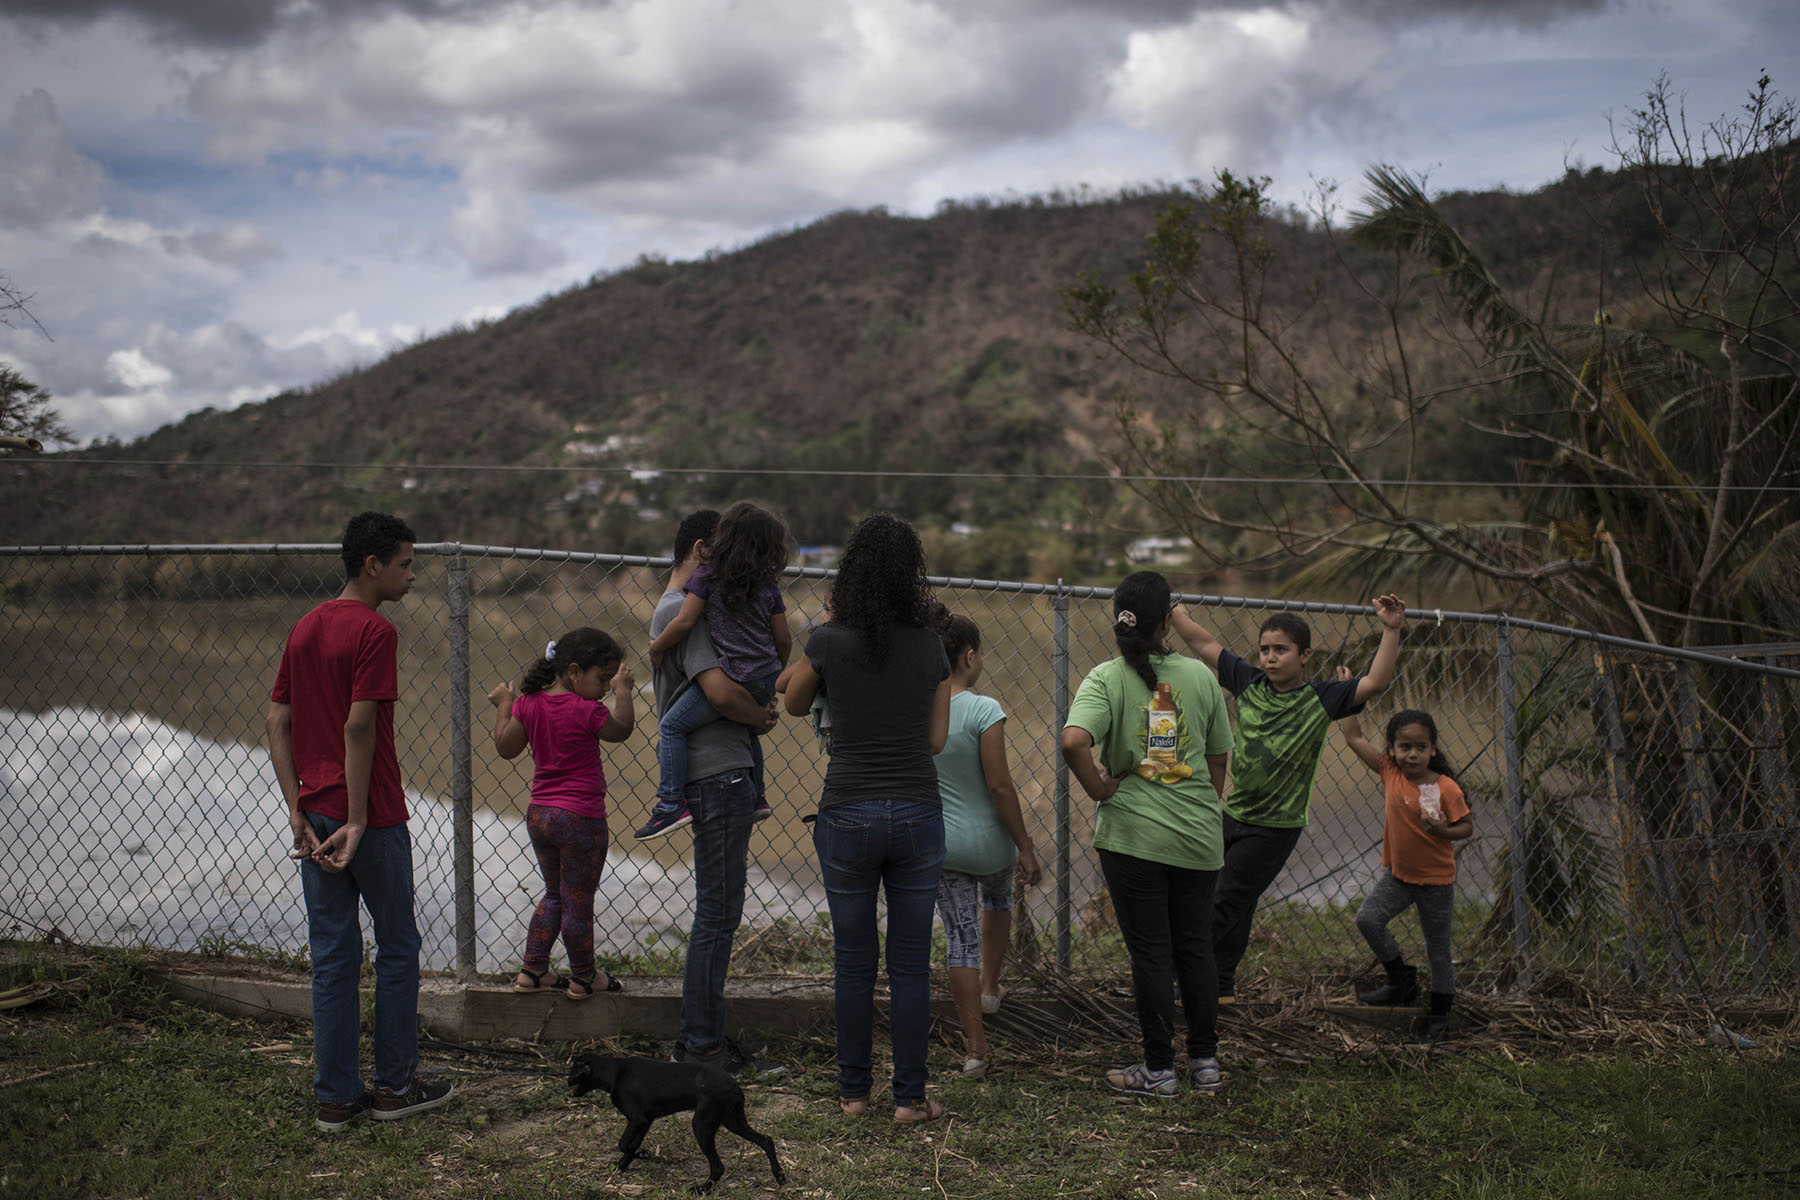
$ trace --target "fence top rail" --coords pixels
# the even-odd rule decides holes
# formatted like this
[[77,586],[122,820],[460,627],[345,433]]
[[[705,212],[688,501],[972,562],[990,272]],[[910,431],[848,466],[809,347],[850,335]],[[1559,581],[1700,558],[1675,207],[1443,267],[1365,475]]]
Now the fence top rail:
[[[1771,651],[1769,646],[1696,649],[1668,646],[1502,614],[1439,609],[1409,609],[1415,620],[1459,624],[1488,625],[1563,637],[1639,654],[1667,657],[1763,675],[1800,680],[1800,671],[1764,662],[1724,656],[1715,650],[1753,652],[1760,659]],[[0,558],[183,555],[336,555],[342,551],[339,543],[271,543],[263,544],[190,544],[0,545]],[[443,556],[472,555],[482,557],[592,565],[667,568],[673,564],[670,556],[642,556],[451,542],[415,543],[415,553]],[[1113,588],[960,577],[932,576],[927,579],[933,587],[1082,599],[1111,599]],[[1174,601],[1224,609],[1255,609],[1341,615],[1367,615],[1368,606],[1325,602],[1176,592]],[[834,568],[789,566],[783,574],[793,578],[831,579],[838,573]]]

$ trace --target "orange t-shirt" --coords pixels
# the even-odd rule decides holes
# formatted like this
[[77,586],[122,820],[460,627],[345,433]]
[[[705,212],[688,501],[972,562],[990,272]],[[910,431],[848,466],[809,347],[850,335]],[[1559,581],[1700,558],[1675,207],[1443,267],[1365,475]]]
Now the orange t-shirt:
[[[1426,833],[1420,813],[1420,787],[1408,781],[1398,767],[1384,758],[1380,772],[1385,794],[1385,820],[1382,861],[1400,881],[1413,884],[1451,884],[1456,878],[1455,843]],[[1470,814],[1463,791],[1451,777],[1439,775],[1438,780],[1445,823],[1454,824]]]

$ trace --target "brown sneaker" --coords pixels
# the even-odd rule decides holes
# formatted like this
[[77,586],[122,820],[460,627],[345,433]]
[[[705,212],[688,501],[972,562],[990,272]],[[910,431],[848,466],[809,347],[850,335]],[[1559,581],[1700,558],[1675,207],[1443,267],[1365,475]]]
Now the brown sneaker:
[[428,1082],[416,1074],[404,1092],[397,1093],[385,1088],[376,1088],[370,1114],[373,1119],[384,1121],[400,1120],[443,1105],[452,1097],[454,1089],[449,1082]]
[[368,1114],[372,1109],[375,1099],[372,1092],[365,1090],[359,1097],[347,1103],[339,1104],[322,1103],[318,1105],[315,1121],[316,1128],[322,1132],[337,1132],[346,1128],[358,1118]]

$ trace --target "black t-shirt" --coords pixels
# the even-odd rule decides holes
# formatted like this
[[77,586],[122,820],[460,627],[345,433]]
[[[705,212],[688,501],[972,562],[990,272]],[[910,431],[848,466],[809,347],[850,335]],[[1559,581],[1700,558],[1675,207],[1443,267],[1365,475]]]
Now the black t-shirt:
[[892,628],[887,659],[878,669],[862,659],[862,637],[850,627],[829,622],[816,630],[806,645],[806,655],[821,679],[831,716],[833,744],[820,805],[821,809],[861,799],[878,798],[906,799],[941,807],[935,764],[929,741],[931,711],[936,689],[950,671],[940,638],[928,629],[899,625]]

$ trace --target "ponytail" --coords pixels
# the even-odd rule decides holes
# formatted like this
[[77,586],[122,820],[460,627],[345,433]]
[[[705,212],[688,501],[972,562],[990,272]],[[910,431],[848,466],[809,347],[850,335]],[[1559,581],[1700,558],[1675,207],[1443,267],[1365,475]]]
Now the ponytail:
[[616,665],[623,660],[623,652],[611,636],[590,627],[577,627],[566,632],[546,645],[545,652],[528,667],[520,682],[519,691],[522,695],[540,692],[551,686],[562,675],[571,669],[585,669],[608,663]]
[[929,615],[931,626],[940,638],[952,669],[955,670],[963,655],[972,650],[979,651],[982,646],[979,629],[972,619],[949,611],[945,606],[934,600],[930,604]]
[[1155,635],[1171,608],[1171,590],[1166,579],[1156,571],[1136,572],[1118,584],[1113,594],[1114,614],[1113,632],[1120,655],[1153,693],[1159,682],[1150,656],[1167,652]]

